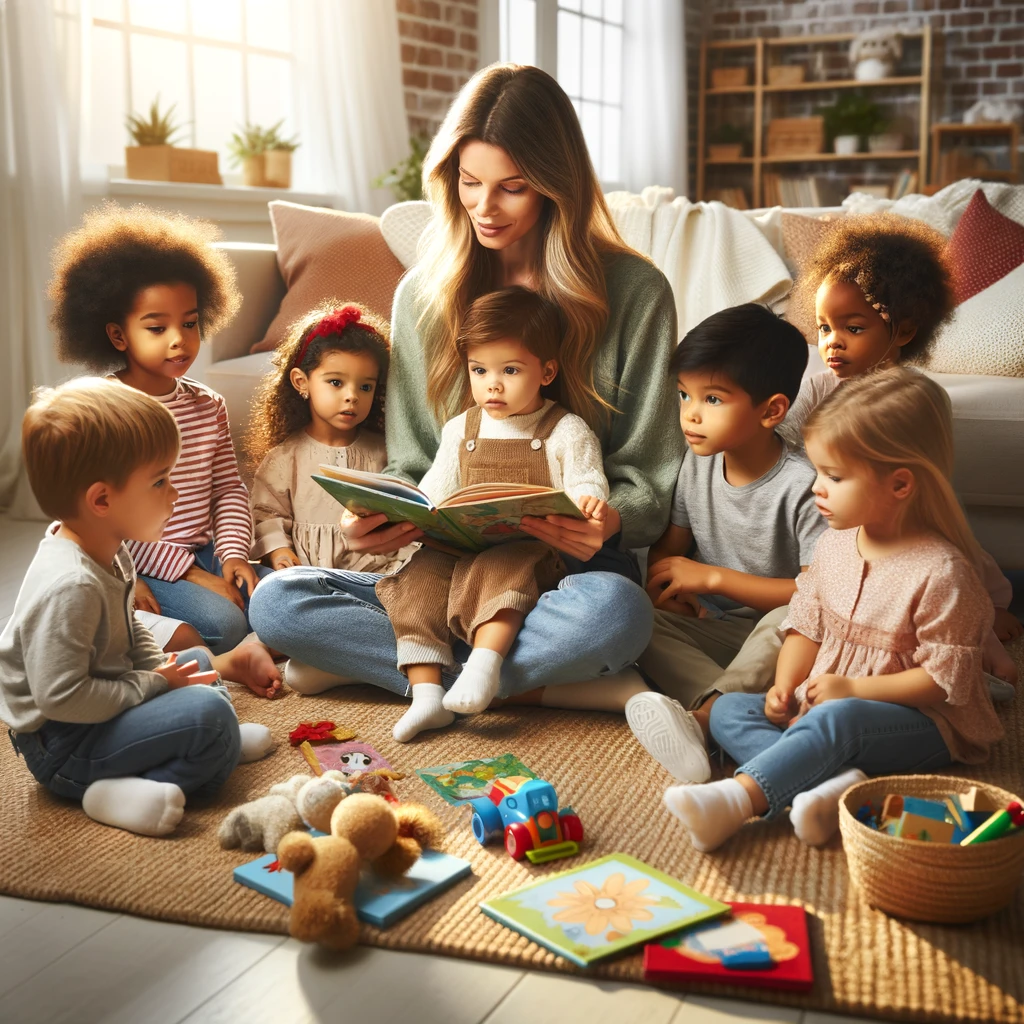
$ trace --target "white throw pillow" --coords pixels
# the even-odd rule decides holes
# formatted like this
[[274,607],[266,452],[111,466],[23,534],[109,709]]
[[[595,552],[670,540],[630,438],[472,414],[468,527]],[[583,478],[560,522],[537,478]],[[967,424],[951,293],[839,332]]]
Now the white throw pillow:
[[385,240],[394,255],[408,271],[417,261],[417,252],[420,239],[431,217],[431,206],[425,201],[408,201],[395,204],[384,211],[380,218],[380,229]]

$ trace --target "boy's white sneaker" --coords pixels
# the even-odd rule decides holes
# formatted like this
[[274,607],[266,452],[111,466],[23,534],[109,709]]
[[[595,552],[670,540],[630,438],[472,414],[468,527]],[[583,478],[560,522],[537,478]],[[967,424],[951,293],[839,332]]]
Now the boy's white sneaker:
[[702,729],[696,719],[677,702],[661,693],[647,691],[633,696],[625,704],[625,715],[633,734],[640,743],[673,777],[682,782],[697,784],[707,782],[711,776],[711,769]]

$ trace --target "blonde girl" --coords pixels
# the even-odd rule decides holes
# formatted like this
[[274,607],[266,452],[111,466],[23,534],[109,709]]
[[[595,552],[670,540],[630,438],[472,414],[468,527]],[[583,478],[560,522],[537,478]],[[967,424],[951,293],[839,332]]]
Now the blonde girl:
[[766,695],[726,694],[716,702],[710,717],[711,736],[740,766],[733,778],[692,787],[671,787],[664,796],[669,810],[684,823],[699,850],[715,849],[754,815],[774,818],[788,806],[799,838],[820,844],[834,832],[838,799],[845,788],[866,775],[929,772],[947,767],[951,762],[982,763],[1004,732],[993,708],[982,665],[982,646],[993,620],[993,607],[974,569],[979,550],[950,484],[953,459],[952,420],[942,388],[922,374],[895,367],[851,380],[811,415],[803,429],[807,452],[818,473],[813,491],[830,530],[820,538],[811,567],[800,575],[783,629],[787,631],[772,688]]
[[[558,306],[566,322],[560,360],[561,403],[596,431],[611,492],[604,521],[552,518],[523,521],[527,533],[561,552],[570,573],[530,612],[502,667],[499,697],[561,693],[561,702],[598,700],[594,677],[611,677],[615,705],[643,685],[633,671],[619,676],[644,649],[652,631],[652,612],[630,550],[655,542],[667,523],[673,486],[683,448],[668,361],[677,340],[674,301],[669,283],[658,269],[623,243],[608,212],[572,102],[553,78],[534,66],[494,65],[477,72],[454,101],[424,163],[424,183],[434,216],[420,264],[403,279],[395,295],[387,425],[389,471],[418,483],[437,453],[443,423],[469,406],[468,383],[455,342],[472,301],[486,292],[518,284],[531,289]],[[337,573],[311,581],[287,570],[272,577],[257,593],[256,628],[271,643],[324,671],[320,689],[352,676],[404,695],[409,681],[397,668],[395,634],[366,578]],[[346,523],[345,536],[351,550],[386,554],[419,537],[411,524],[383,525],[382,515]],[[463,644],[453,651],[458,662],[469,656]],[[458,673],[458,665],[441,680],[449,687]]]

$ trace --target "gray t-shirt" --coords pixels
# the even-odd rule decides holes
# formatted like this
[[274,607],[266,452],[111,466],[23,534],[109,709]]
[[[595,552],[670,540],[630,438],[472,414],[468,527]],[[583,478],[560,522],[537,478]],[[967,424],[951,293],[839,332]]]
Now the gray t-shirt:
[[[672,525],[692,530],[696,547],[690,557],[699,562],[770,578],[797,578],[803,565],[810,564],[817,538],[828,526],[815,505],[811,489],[816,472],[804,455],[785,446],[776,464],[760,478],[744,486],[731,486],[724,477],[724,453],[699,457],[687,450],[676,483],[671,516]],[[729,612],[743,606],[721,595],[710,595],[711,604]]]

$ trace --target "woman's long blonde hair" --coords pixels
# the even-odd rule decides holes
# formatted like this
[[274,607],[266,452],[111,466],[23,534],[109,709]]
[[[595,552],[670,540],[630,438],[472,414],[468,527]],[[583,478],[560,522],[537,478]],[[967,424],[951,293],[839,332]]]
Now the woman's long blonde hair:
[[504,149],[529,185],[545,197],[539,224],[543,240],[537,268],[537,291],[560,308],[566,327],[560,354],[561,392],[565,405],[596,429],[607,424],[614,407],[598,392],[594,372],[595,356],[610,315],[602,256],[614,252],[633,252],[620,237],[604,200],[572,102],[553,78],[536,67],[500,63],[481,70],[463,87],[432,143],[424,163],[424,191],[435,211],[420,261],[419,296],[425,307],[419,325],[428,361],[427,396],[433,413],[444,420],[468,406],[469,387],[456,344],[468,306],[479,296],[500,286],[498,256],[476,242],[470,219],[458,196],[459,150],[467,142],[477,140]]
[[804,438],[815,437],[846,459],[867,463],[879,476],[903,467],[913,471],[915,485],[904,512],[905,520],[910,528],[937,533],[959,549],[977,567],[980,563],[980,550],[951,484],[954,456],[951,404],[945,390],[923,373],[897,366],[865,374],[847,381],[815,409],[803,427]]

